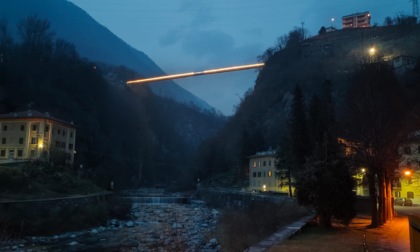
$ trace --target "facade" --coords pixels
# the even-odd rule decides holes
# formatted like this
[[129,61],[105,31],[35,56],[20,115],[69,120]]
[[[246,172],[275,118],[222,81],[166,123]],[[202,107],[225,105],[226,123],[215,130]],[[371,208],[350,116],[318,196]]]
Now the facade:
[[5,114],[0,114],[0,163],[7,163],[47,158],[53,153],[65,153],[67,163],[72,164],[74,159],[76,132],[76,127],[71,123],[66,122],[53,117],[46,113],[42,113],[35,111],[20,112]]
[[400,167],[398,175],[394,182],[393,189],[393,196],[396,197],[410,198],[414,204],[420,204],[420,132],[416,132],[411,136],[409,141],[404,145],[400,149],[401,154]]
[[267,150],[269,151],[258,152],[254,155],[248,157],[249,161],[249,189],[252,191],[273,192],[277,192],[288,193],[288,187],[285,182],[276,176],[276,169],[275,165],[276,157],[276,151],[272,150]]
[[370,27],[370,24],[371,16],[369,12],[370,11],[368,11],[361,13],[357,13],[345,16],[342,17],[342,29],[352,28],[369,27]]

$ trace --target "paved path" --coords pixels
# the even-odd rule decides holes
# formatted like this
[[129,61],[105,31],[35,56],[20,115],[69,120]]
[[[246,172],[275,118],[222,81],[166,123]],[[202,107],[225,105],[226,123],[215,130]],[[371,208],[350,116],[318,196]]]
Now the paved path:
[[331,230],[323,229],[319,227],[311,226],[304,229],[301,233],[282,243],[274,246],[267,251],[274,252],[278,251],[303,252],[311,252],[319,251],[338,252],[363,251],[363,240],[365,235],[366,244],[369,252],[376,251],[403,252],[410,252],[408,222],[407,216],[395,217],[393,221],[387,223],[382,227],[371,229],[366,228],[370,223],[370,218],[359,216],[352,221],[349,227],[341,226],[336,226]]

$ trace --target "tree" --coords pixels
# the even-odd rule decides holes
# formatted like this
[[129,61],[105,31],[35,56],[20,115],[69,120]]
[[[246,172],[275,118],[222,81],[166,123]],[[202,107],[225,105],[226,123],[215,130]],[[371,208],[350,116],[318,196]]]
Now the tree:
[[36,16],[31,16],[19,21],[18,28],[19,34],[22,40],[22,46],[27,54],[32,56],[35,60],[43,60],[50,57],[52,52],[52,40],[54,33],[50,29],[50,22],[47,20],[41,19]]
[[310,152],[310,140],[308,136],[306,115],[304,98],[299,85],[296,85],[293,94],[293,98],[291,106],[291,111],[288,128],[289,128],[289,136],[283,137],[280,142],[276,158],[276,176],[282,179],[287,177],[289,189],[289,196],[292,196],[292,192],[291,188],[292,184],[292,177],[295,177],[302,170],[306,160],[306,158]]
[[367,165],[367,177],[369,185],[369,191],[372,201],[372,217],[371,226],[376,227],[383,224],[388,220],[392,219],[393,214],[392,197],[391,193],[392,181],[399,157],[398,149],[405,137],[407,132],[404,132],[405,117],[408,110],[406,104],[405,94],[395,75],[391,66],[383,62],[363,63],[355,74],[347,95],[347,107],[346,122],[349,140],[355,143],[357,155],[355,160],[360,164]]
[[303,171],[298,174],[296,185],[296,193],[298,201],[302,204],[312,204],[316,210],[320,225],[330,228],[333,216],[338,221],[348,224],[355,214],[354,206],[355,202],[355,196],[353,192],[355,182],[349,171],[349,166],[345,159],[341,156],[340,150],[337,142],[336,127],[332,97],[331,83],[325,80],[322,98],[314,96],[311,101],[309,111],[309,119],[311,127],[311,138],[313,142],[313,146],[311,154],[308,158]]
[[4,61],[6,59],[5,58],[9,52],[13,43],[13,39],[8,30],[7,21],[4,19],[0,19],[0,61]]
[[390,26],[394,25],[394,21],[391,17],[387,16],[384,20],[384,26]]
[[318,34],[321,35],[326,34],[326,28],[323,26],[322,26],[319,31]]

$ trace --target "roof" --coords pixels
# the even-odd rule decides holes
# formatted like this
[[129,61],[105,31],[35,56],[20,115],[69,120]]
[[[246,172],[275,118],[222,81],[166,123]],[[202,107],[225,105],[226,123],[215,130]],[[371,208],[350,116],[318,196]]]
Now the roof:
[[58,122],[64,124],[69,127],[76,128],[76,126],[72,123],[74,122],[67,122],[63,120],[54,117],[49,114],[48,112],[44,113],[38,111],[34,111],[28,110],[29,111],[13,112],[5,114],[0,114],[0,121],[4,119],[44,119]]
[[254,158],[259,157],[274,156],[276,155],[276,150],[273,150],[269,149],[271,150],[258,152],[255,155],[249,156],[246,158]]
[[348,15],[342,17],[342,19],[343,19],[347,18],[361,15],[370,14],[369,11],[367,11],[365,12],[359,13],[355,13]]

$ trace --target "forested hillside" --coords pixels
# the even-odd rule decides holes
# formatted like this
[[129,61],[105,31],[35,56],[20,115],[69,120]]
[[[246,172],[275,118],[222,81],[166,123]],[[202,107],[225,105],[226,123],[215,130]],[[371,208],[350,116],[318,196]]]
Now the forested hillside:
[[77,128],[76,152],[74,170],[83,165],[82,173],[106,188],[113,179],[116,188],[127,188],[144,184],[149,185],[179,181],[191,184],[195,175],[191,172],[190,163],[197,147],[203,140],[212,135],[220,128],[224,121],[223,117],[212,112],[206,112],[154,95],[147,85],[132,88],[124,85],[121,76],[133,71],[123,67],[99,65],[79,57],[74,45],[54,36],[49,21],[32,16],[21,20],[18,27],[21,42],[16,42],[10,34],[7,19],[0,22],[0,114],[30,109],[49,113],[53,116],[68,121],[73,121]]
[[[418,44],[420,37],[420,25],[402,23],[390,26],[340,30],[315,36],[305,39],[300,28],[296,28],[279,39],[281,43],[267,50],[260,58],[267,62],[259,75],[254,89],[248,91],[234,115],[216,137],[211,139],[201,147],[197,163],[206,167],[202,172],[208,174],[212,174],[222,171],[230,171],[239,176],[244,176],[247,165],[246,157],[271,147],[275,150],[281,143],[283,138],[290,134],[289,127],[290,111],[293,98],[292,90],[299,84],[307,106],[314,95],[321,95],[326,82],[331,84],[335,112],[339,122],[343,122],[345,115],[345,106],[347,89],[354,84],[354,75],[359,69],[361,64],[370,61],[383,61],[393,66],[393,58],[404,55],[414,58],[419,57]],[[399,82],[413,95],[418,88],[415,84],[418,79],[418,72],[413,67],[403,72],[396,72]],[[376,50],[375,55],[369,55],[369,50],[373,46]]]

